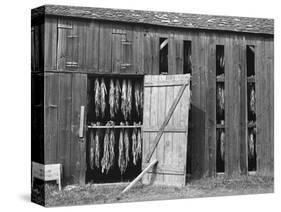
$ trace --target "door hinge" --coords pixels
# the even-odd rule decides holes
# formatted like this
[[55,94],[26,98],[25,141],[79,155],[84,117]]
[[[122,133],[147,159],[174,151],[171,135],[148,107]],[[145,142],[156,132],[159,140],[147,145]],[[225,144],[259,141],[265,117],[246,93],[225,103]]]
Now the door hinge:
[[127,64],[123,64],[119,65],[122,66],[119,68],[124,69],[125,69],[131,66],[131,64],[125,63]]
[[123,45],[132,45],[132,42],[127,40],[122,40],[121,43]]
[[72,29],[72,24],[71,23],[69,24],[65,24],[59,23],[58,26],[58,28],[68,29]]
[[66,37],[68,38],[78,38],[78,35],[74,34],[71,34]]
[[66,67],[78,67],[78,62],[69,61],[67,62],[66,63]]

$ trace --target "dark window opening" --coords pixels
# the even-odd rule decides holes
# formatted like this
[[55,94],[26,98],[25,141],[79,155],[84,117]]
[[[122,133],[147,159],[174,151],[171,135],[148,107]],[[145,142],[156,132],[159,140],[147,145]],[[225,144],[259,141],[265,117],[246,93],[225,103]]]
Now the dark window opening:
[[219,76],[223,77],[224,75],[225,70],[225,66],[224,49],[224,45],[216,45],[216,75]]
[[162,74],[167,74],[168,72],[168,38],[160,38],[159,41],[160,41],[159,44],[159,50],[160,48],[159,57],[159,70],[160,68],[159,73]]
[[252,45],[247,45],[246,53],[247,57],[246,59],[247,65],[247,76],[250,77],[256,76],[255,75],[255,47]]
[[248,148],[248,171],[256,171],[257,167],[257,163],[256,158],[257,157],[256,150],[256,127],[251,127],[249,128],[248,129],[248,136],[247,140],[248,140],[247,144]]
[[218,128],[216,131],[217,144],[216,151],[216,169],[217,173],[223,173],[225,170],[225,129],[223,128]]
[[217,126],[216,133],[216,169],[217,173],[224,173],[225,169],[225,148],[226,144],[225,135],[225,62],[224,49],[224,45],[216,45],[216,128]]
[[248,167],[248,171],[256,171],[257,169],[257,164],[256,143],[256,135],[257,131],[256,124],[256,100],[255,79],[255,46],[251,45],[247,45],[246,50],[246,54],[247,76],[247,119],[248,123],[247,124],[248,128],[247,135],[247,141]]
[[187,41],[185,40],[183,44],[184,44],[183,49],[183,73],[185,74],[189,74],[187,73],[191,74],[192,73],[192,69],[191,52],[191,41]]
[[248,105],[247,103],[248,115],[248,124],[255,124],[256,120],[256,98],[255,83],[251,82],[252,83],[248,83],[247,88],[247,99]]
[[217,124],[222,125],[224,125],[225,117],[225,87],[223,82],[217,82],[216,89],[216,118]]
[[[184,40],[183,43],[183,73],[186,74],[192,74],[192,60],[191,56],[192,52],[191,45],[191,41],[187,40]],[[188,142],[187,155],[187,173],[191,175],[192,171],[192,163],[191,150],[192,152],[191,142]],[[191,113],[192,108],[192,104],[190,105],[189,126],[193,125],[192,124],[192,111]],[[188,137],[188,141],[192,139],[191,132],[192,129],[193,128],[189,127]],[[192,78],[190,81],[190,90],[192,90]]]

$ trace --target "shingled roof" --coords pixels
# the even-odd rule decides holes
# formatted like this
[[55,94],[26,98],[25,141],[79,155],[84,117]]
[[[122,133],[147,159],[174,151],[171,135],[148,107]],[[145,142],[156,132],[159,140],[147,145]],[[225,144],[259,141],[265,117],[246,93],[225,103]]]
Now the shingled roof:
[[259,18],[239,17],[208,15],[181,13],[148,11],[115,9],[84,7],[68,6],[56,5],[46,5],[32,10],[32,15],[36,16],[40,14],[53,15],[72,17],[88,18],[98,20],[103,20],[133,23],[151,24],[153,25],[175,27],[193,29],[218,30],[253,33],[274,35],[274,20],[272,19]]

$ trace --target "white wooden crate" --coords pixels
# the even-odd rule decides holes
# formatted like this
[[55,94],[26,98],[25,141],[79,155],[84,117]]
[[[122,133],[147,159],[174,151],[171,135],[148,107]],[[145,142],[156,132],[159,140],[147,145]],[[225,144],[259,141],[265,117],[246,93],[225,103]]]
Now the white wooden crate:
[[44,181],[49,181],[56,180],[57,183],[59,187],[59,190],[61,190],[61,172],[62,168],[61,164],[48,164],[46,165],[34,162],[32,162],[32,188],[33,186],[34,178],[40,179]]

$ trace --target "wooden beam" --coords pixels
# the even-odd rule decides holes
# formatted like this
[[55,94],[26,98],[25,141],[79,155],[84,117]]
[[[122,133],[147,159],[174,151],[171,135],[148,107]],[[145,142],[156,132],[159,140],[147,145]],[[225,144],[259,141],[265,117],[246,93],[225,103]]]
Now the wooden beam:
[[161,50],[168,44],[168,39],[166,39],[161,43],[160,47],[160,51]]
[[121,192],[124,193],[133,187],[144,175],[145,174],[155,165],[156,165],[156,163],[159,162],[156,159],[152,161],[139,175]]

